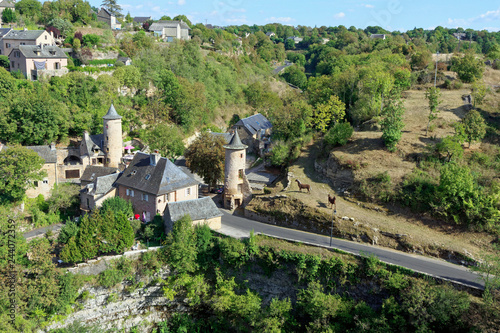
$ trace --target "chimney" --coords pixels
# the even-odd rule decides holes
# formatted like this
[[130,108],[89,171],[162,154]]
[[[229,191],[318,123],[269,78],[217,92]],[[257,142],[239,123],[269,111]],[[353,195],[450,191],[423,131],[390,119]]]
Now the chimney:
[[51,142],[50,147],[51,151],[55,151],[56,149],[55,142]]
[[154,153],[151,153],[150,156],[150,165],[155,166],[156,166],[161,157],[158,150],[154,150]]

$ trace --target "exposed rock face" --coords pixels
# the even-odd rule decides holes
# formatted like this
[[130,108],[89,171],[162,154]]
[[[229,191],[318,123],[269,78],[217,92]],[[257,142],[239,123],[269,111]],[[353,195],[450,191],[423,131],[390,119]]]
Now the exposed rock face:
[[354,181],[354,177],[353,172],[351,169],[343,167],[336,156],[332,153],[326,161],[320,161],[316,160],[314,164],[316,171],[330,179],[334,188],[336,188],[339,192],[343,192],[348,189],[353,185]]
[[176,300],[170,301],[163,296],[163,292],[161,287],[154,283],[150,283],[156,278],[166,278],[169,273],[169,269],[163,269],[153,277],[146,278],[141,280],[146,285],[130,292],[126,291],[127,284],[123,283],[114,288],[110,289],[99,287],[91,287],[87,286],[79,290],[79,294],[87,290],[89,293],[85,300],[78,300],[80,309],[66,317],[63,321],[53,323],[39,332],[48,332],[49,330],[66,327],[76,321],[80,322],[84,325],[97,325],[104,330],[113,329],[129,331],[133,326],[139,326],[139,331],[148,331],[153,325],[166,319],[168,313],[178,312],[182,312],[187,310],[183,303],[180,303]]

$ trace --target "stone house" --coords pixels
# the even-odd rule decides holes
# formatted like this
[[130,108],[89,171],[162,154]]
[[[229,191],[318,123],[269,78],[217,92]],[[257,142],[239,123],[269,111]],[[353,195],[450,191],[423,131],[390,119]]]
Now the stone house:
[[29,80],[36,80],[42,76],[61,76],[68,73],[67,64],[67,56],[59,47],[55,46],[31,45],[21,45],[12,49],[9,55],[10,67],[10,71],[20,71]]
[[291,36],[293,37],[289,37],[286,39],[290,39],[294,41],[294,44],[297,44],[303,41],[303,38],[301,37],[295,36]]
[[15,11],[15,1],[4,0],[0,0],[0,27],[2,23],[3,24],[2,18],[2,14],[4,10],[8,8],[12,10],[13,11]]
[[270,37],[274,37],[277,35],[273,32],[267,32],[266,35],[267,37],[272,38]]
[[54,185],[59,183],[58,179],[57,156],[57,152],[54,144],[50,145],[36,146],[27,146],[27,148],[36,152],[45,162],[41,170],[46,171],[46,176],[42,181],[38,181],[34,182],[33,187],[27,189],[26,194],[28,198],[34,198],[41,194],[46,198],[50,197],[50,192]]
[[143,24],[147,21],[152,20],[152,17],[150,16],[148,17],[134,17],[133,19],[133,23],[139,25],[143,26],[141,25]]
[[256,153],[261,154],[267,149],[269,148],[270,142],[270,137],[272,129],[272,125],[268,119],[261,114],[259,113],[240,120],[232,127],[237,131],[242,142],[248,146],[248,151]]
[[212,229],[216,230],[221,228],[221,218],[222,214],[210,197],[202,197],[204,198],[169,203],[166,208],[163,215],[164,226],[166,233],[171,231],[174,223],[188,214],[194,225],[200,225],[207,224]]
[[54,35],[44,30],[11,30],[7,33],[6,33],[0,41],[0,55],[9,55],[13,49],[19,46],[24,45],[51,46],[55,45]]
[[163,157],[157,152],[146,154],[142,152],[137,152],[132,161],[115,183],[118,190],[117,195],[131,202],[134,208],[134,214],[140,214],[144,221],[149,221],[153,219],[156,214],[162,214],[168,203],[196,199],[198,198],[198,182],[193,179],[186,174],[178,167],[168,159]]
[[384,34],[371,34],[370,38],[373,39],[380,39],[384,40],[386,39],[386,35]]
[[159,36],[160,37],[168,42],[172,42],[175,39],[190,40],[191,38],[188,32],[191,30],[187,24],[181,20],[182,21],[160,21],[153,23],[148,30],[153,32],[155,36]]
[[120,173],[120,170],[118,168],[98,166],[94,165],[87,165],[80,179],[80,183],[83,190],[88,184],[94,183],[96,179],[100,177],[105,176],[116,173]]
[[117,21],[116,16],[110,13],[107,9],[103,8],[101,8],[98,13],[97,16],[98,21],[104,22],[113,30],[120,30],[121,28],[121,24]]
[[120,175],[119,171],[111,174],[98,177],[95,177],[94,181],[86,185],[80,192],[80,209],[83,211],[90,211],[101,206],[104,200],[116,196],[116,188],[114,184]]

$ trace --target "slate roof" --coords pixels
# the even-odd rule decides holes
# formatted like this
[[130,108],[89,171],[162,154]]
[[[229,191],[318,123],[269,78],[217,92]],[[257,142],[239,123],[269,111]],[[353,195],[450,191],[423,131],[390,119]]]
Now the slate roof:
[[269,37],[275,35],[275,33],[273,32],[267,32],[266,35],[267,36]]
[[375,39],[385,39],[386,35],[384,34],[372,34],[370,37],[370,38]]
[[113,185],[120,175],[118,172],[113,174],[107,175],[96,178],[94,182],[88,185],[82,190],[92,195],[96,196],[100,196],[104,195],[108,193],[113,189]]
[[173,221],[177,221],[186,215],[189,215],[193,221],[215,218],[223,215],[210,197],[202,197],[204,198],[189,200],[181,201],[169,203],[166,208],[164,214],[168,220]]
[[103,147],[102,146],[104,138],[104,134],[98,134],[96,135],[90,135],[87,137],[84,136],[85,143],[87,150],[87,154],[90,156],[94,155],[93,150],[93,149],[96,145],[100,150],[98,154],[100,156],[104,156],[105,155],[103,151],[102,152]]
[[229,144],[222,146],[226,149],[230,149],[237,150],[244,149],[248,148],[248,146],[242,143],[239,137],[239,135],[237,131],[235,131],[233,136]]
[[26,148],[30,149],[36,152],[39,156],[45,160],[45,163],[56,163],[57,161],[57,153],[55,149],[53,151],[49,145],[42,145],[40,146],[26,146]]
[[3,0],[5,1],[0,1],[0,7],[5,8],[15,8],[15,4],[11,1]]
[[92,165],[88,165],[85,169],[80,179],[83,182],[92,182],[96,180],[97,178],[115,173],[120,170],[116,169],[118,168],[106,167]]
[[191,30],[187,24],[185,22],[181,21],[167,21],[163,20],[165,21],[158,21],[153,23],[149,28],[150,31],[160,31],[164,29],[162,28],[176,28],[179,23],[181,27],[181,28]]
[[102,11],[110,17],[113,16],[115,16],[109,12],[106,8],[102,7],[101,7],[98,13],[99,16],[101,14],[101,10]]
[[210,134],[215,137],[221,137],[225,140],[225,144],[229,144],[233,136],[233,134],[231,133],[223,133],[211,132]]
[[139,23],[143,23],[147,21],[148,20],[152,19],[151,15],[150,17],[135,17],[133,18],[133,22]]
[[55,59],[67,58],[67,56],[59,47],[55,46],[45,46],[42,48],[37,45],[20,45],[12,50],[11,53],[15,51],[15,50],[19,50],[25,57],[29,59],[36,58],[44,58],[42,59],[51,58],[57,58]]
[[154,166],[150,162],[150,154],[146,154],[142,152],[137,152],[131,163],[124,171],[122,176],[118,180],[116,184],[144,192],[153,194],[158,196],[164,194],[180,189],[200,184],[197,181],[185,174],[182,170],[169,160],[162,157]]
[[9,28],[0,28],[0,38],[1,38],[13,29]]
[[103,119],[108,120],[120,119],[123,117],[119,115],[114,107],[114,106],[112,103],[110,107],[108,110],[107,114],[104,117],[103,115]]
[[41,36],[45,31],[46,30],[11,30],[9,33],[4,36],[4,39],[21,40],[35,40]]
[[237,126],[241,126],[245,128],[253,135],[262,129],[268,129],[272,128],[272,125],[267,118],[262,115],[263,114],[258,113],[258,114],[242,119],[235,124]]

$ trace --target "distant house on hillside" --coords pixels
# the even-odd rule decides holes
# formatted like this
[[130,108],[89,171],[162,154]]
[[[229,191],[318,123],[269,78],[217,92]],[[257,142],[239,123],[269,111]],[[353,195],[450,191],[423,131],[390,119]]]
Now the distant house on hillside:
[[467,34],[465,33],[453,33],[453,36],[459,40],[459,41],[462,40],[466,40],[467,38]]
[[55,45],[54,35],[44,30],[12,30],[6,32],[0,40],[0,55],[6,55],[8,56],[13,49],[19,46],[24,45],[52,46]]
[[152,17],[150,16],[148,17],[134,17],[133,19],[133,23],[140,25],[141,25],[147,21],[150,20],[152,20]]
[[303,38],[295,36],[290,37],[286,38],[289,39],[293,40],[295,44],[297,44],[303,41]]
[[116,16],[110,13],[107,9],[103,8],[101,8],[98,13],[97,15],[98,21],[104,22],[108,25],[109,25],[112,30],[117,30],[121,29],[121,24],[117,21]]
[[8,8],[12,10],[13,11],[15,11],[15,1],[4,0],[0,0],[0,25],[3,24],[2,19],[2,12],[6,9]]
[[51,77],[56,76],[61,76],[68,73],[67,64],[67,56],[58,46],[28,45],[20,45],[12,50],[9,55],[10,67],[10,71],[20,71],[29,80],[36,80],[41,76],[47,76]]
[[271,38],[271,37],[275,37],[277,35],[273,32],[267,32],[266,35],[267,36]]
[[269,139],[271,134],[272,125],[267,118],[259,113],[240,120],[235,124],[233,128],[237,130],[242,143],[248,146],[248,150],[251,152],[261,153],[263,150],[267,149],[270,143]]
[[384,40],[386,39],[386,35],[384,34],[373,34],[369,37],[372,39],[380,39]]
[[132,59],[128,57],[120,57],[116,60],[122,63],[126,66],[128,66],[132,64]]
[[182,21],[159,21],[154,23],[150,26],[149,31],[153,31],[154,35],[160,37],[164,39],[168,42],[172,42],[175,39],[190,40],[189,30],[191,30],[187,24],[181,20]]

